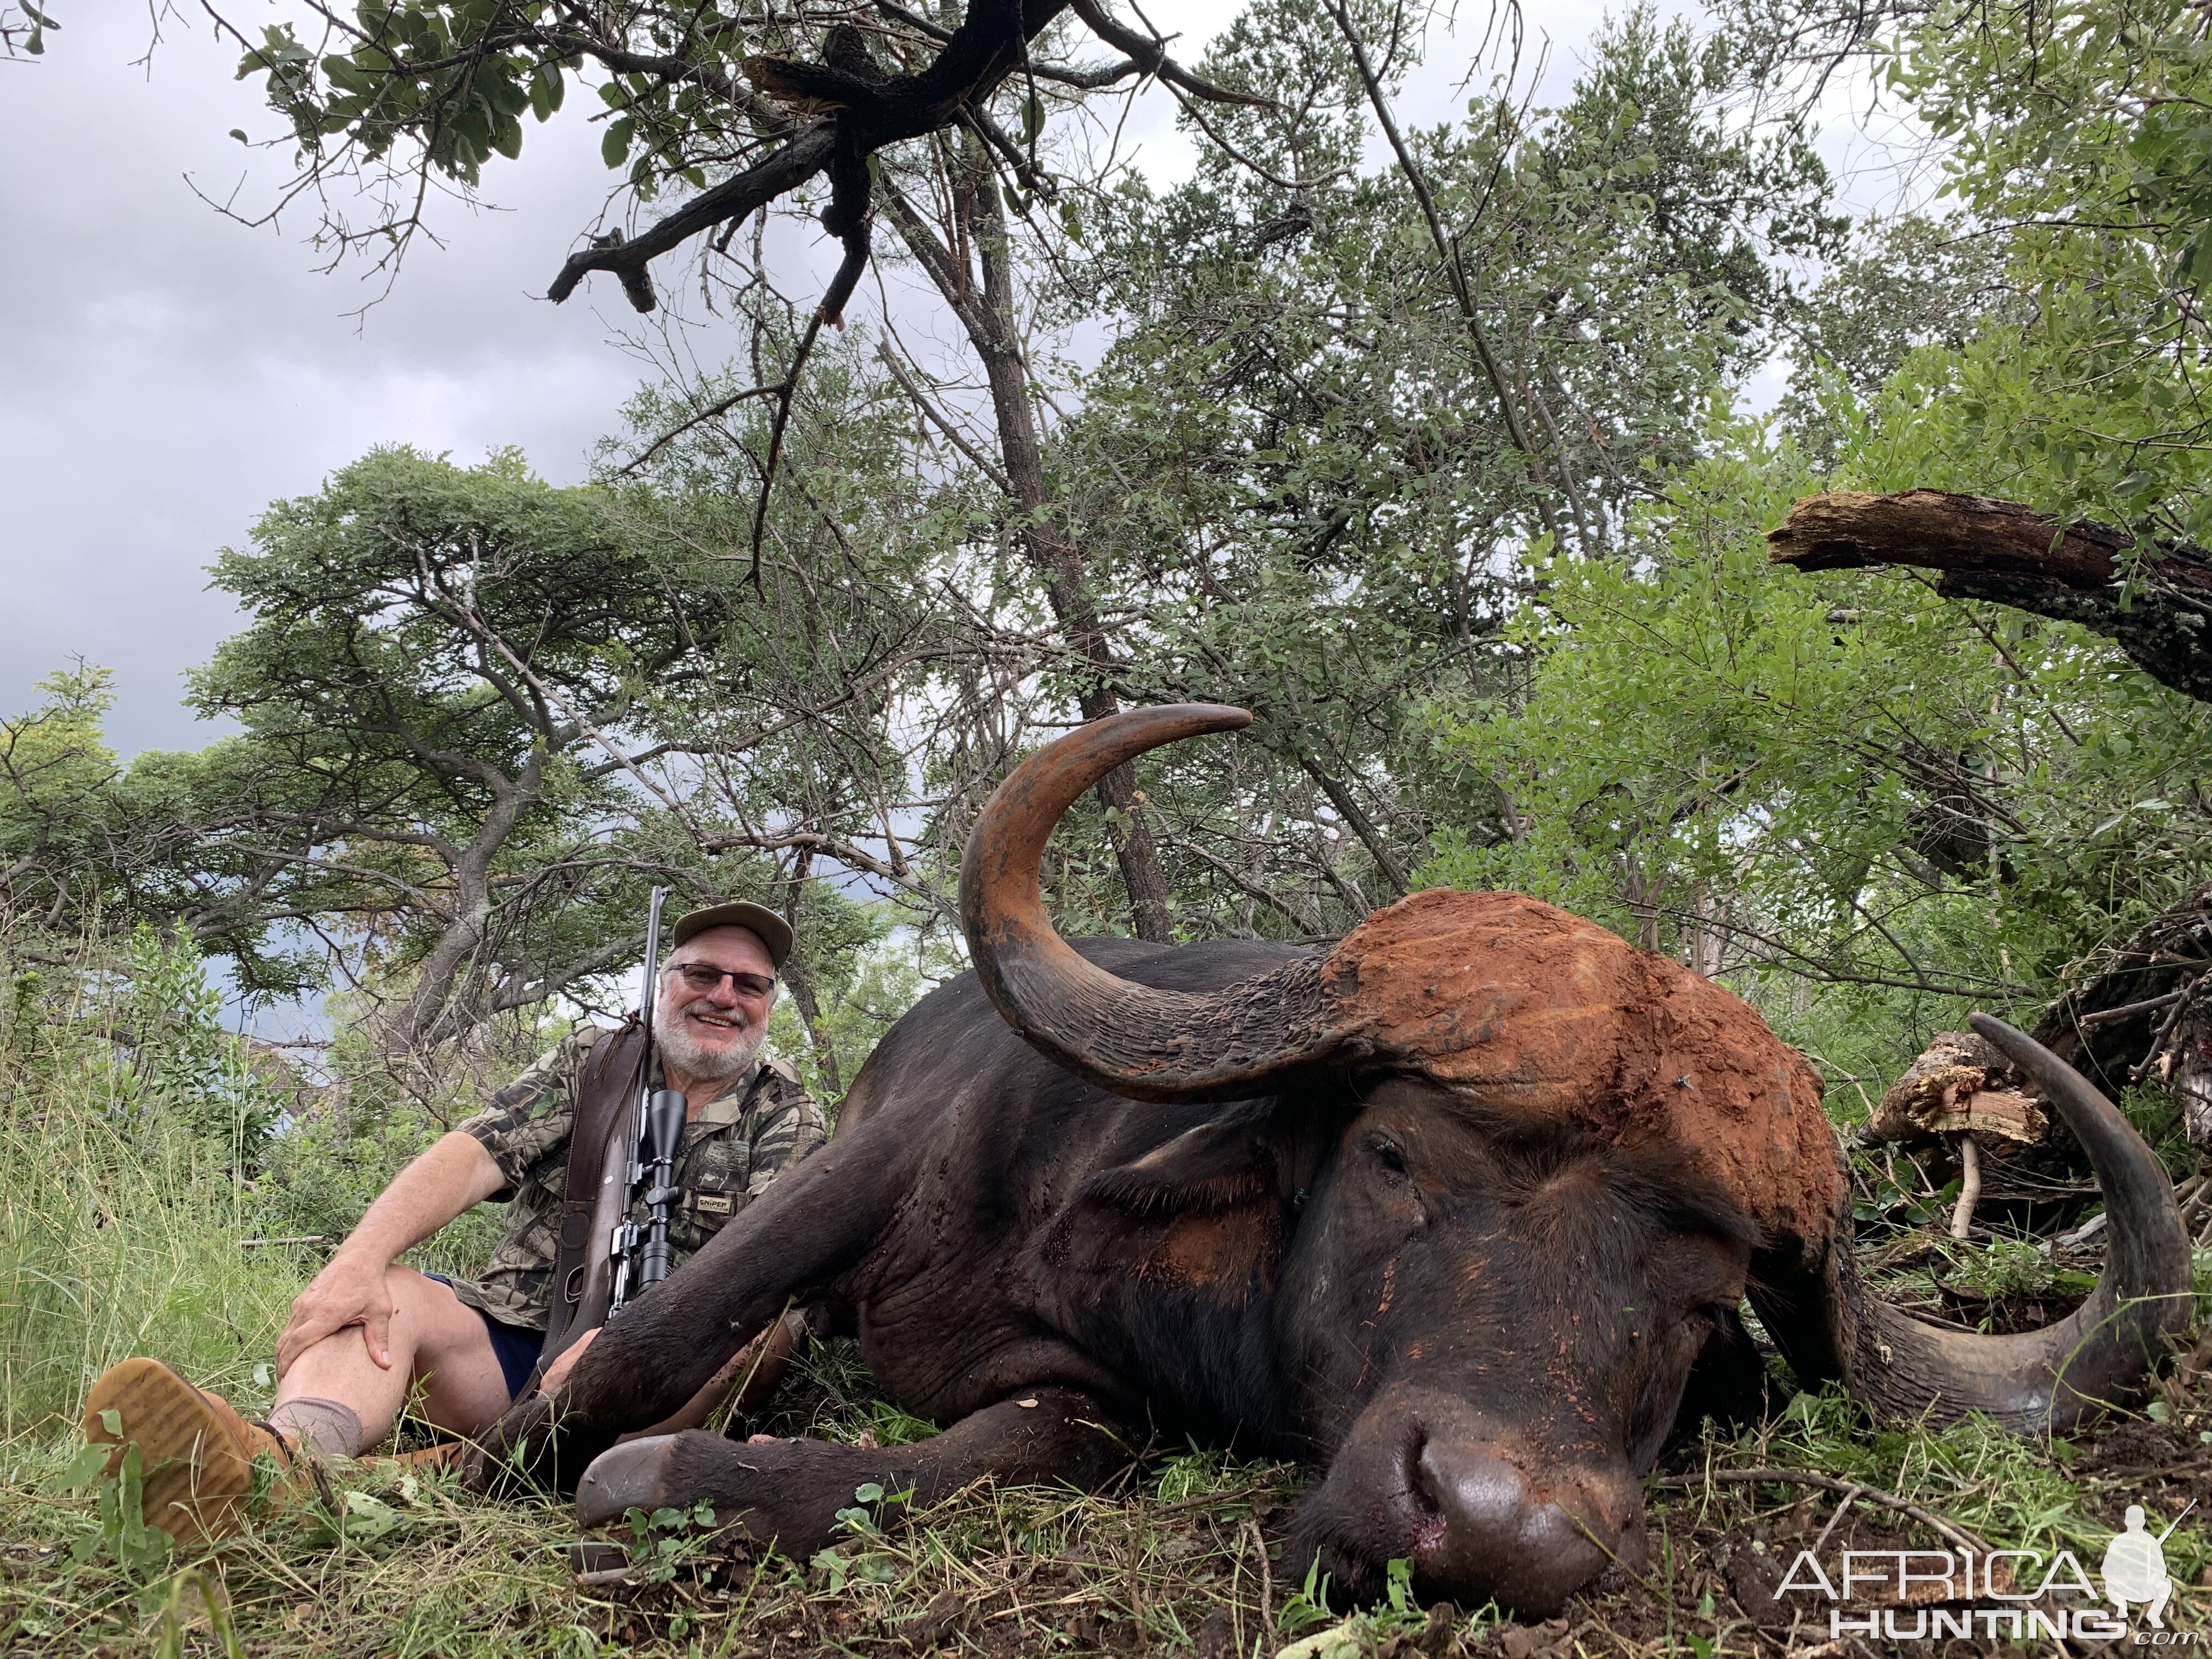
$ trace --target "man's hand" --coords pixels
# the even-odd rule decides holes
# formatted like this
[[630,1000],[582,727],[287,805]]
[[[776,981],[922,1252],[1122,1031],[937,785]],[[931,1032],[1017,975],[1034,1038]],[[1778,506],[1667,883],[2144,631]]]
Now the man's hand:
[[491,1155],[472,1136],[456,1131],[447,1133],[406,1167],[368,1208],[353,1233],[293,1304],[291,1317],[276,1348],[276,1370],[279,1379],[307,1348],[349,1326],[360,1326],[368,1355],[380,1368],[391,1370],[390,1326],[394,1307],[386,1283],[386,1270],[402,1254],[501,1188],[504,1178]]
[[392,1366],[388,1331],[394,1305],[387,1284],[388,1265],[368,1255],[341,1250],[294,1301],[289,1321],[276,1346],[276,1370],[280,1381],[300,1355],[330,1335],[349,1326],[360,1325],[369,1357],[380,1369]]
[[602,1327],[587,1330],[560,1354],[545,1370],[539,1382],[540,1391],[549,1396],[557,1392],[582,1354],[600,1333]]

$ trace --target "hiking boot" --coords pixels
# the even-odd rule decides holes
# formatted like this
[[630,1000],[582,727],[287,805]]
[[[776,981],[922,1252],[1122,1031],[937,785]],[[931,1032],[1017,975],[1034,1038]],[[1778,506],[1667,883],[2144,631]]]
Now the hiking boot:
[[[254,1490],[253,1460],[267,1455],[295,1480],[304,1476],[304,1460],[273,1430],[247,1422],[225,1400],[193,1388],[169,1367],[150,1358],[135,1358],[110,1367],[94,1384],[85,1405],[85,1433],[88,1443],[112,1446],[106,1473],[116,1474],[131,1444],[141,1452],[143,1515],[146,1526],[161,1528],[181,1546],[233,1535],[245,1527],[245,1508]],[[112,1412],[118,1426],[112,1431],[103,1417]]]

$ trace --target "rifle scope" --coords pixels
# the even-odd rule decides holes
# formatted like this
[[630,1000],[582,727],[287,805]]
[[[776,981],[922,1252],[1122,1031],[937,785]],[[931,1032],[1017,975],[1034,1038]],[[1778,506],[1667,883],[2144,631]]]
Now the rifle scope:
[[672,1206],[682,1196],[682,1189],[672,1184],[673,1167],[687,1114],[687,1098],[678,1091],[665,1089],[653,1091],[647,1101],[640,1162],[646,1168],[647,1189],[643,1196],[647,1210],[647,1231],[636,1266],[639,1292],[664,1279],[671,1270],[672,1250],[668,1237]]

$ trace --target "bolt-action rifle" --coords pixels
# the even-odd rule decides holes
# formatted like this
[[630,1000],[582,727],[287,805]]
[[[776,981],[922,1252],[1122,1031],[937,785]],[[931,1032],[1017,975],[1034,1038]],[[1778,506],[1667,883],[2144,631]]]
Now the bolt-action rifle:
[[[687,1110],[685,1097],[677,1091],[653,1088],[653,1030],[662,912],[670,889],[657,886],[651,892],[638,1024],[627,1038],[637,1053],[628,1072],[624,1103],[615,1115],[596,1162],[597,1181],[586,1224],[575,1180],[591,1168],[590,1128],[580,1113],[571,1146],[570,1218],[563,1221],[563,1250],[548,1337],[539,1360],[541,1371],[564,1350],[668,1274],[672,1251],[668,1237],[672,1207],[682,1194],[672,1179]],[[630,1218],[641,1189],[647,1214],[642,1228]],[[574,1268],[567,1268],[565,1252],[573,1245],[582,1253]]]
[[[682,1195],[672,1183],[673,1167],[687,1114],[687,1098],[676,1090],[651,1088],[652,1047],[661,909],[669,889],[654,888],[648,920],[645,982],[641,1002],[641,1018],[647,1036],[624,1176],[623,1217],[611,1238],[614,1279],[607,1316],[611,1321],[629,1302],[667,1276],[672,1251],[668,1237],[672,1206]],[[641,1188],[647,1218],[642,1231],[629,1217]]]

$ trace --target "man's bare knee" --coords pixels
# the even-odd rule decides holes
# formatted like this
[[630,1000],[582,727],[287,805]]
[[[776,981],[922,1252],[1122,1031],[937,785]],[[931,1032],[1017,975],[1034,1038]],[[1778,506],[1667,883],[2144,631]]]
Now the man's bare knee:
[[444,1283],[396,1264],[387,1275],[395,1306],[394,1326],[410,1326],[405,1339],[411,1360],[410,1382],[420,1389],[423,1417],[438,1427],[465,1435],[477,1432],[498,1417],[510,1401],[505,1376],[483,1316]]

